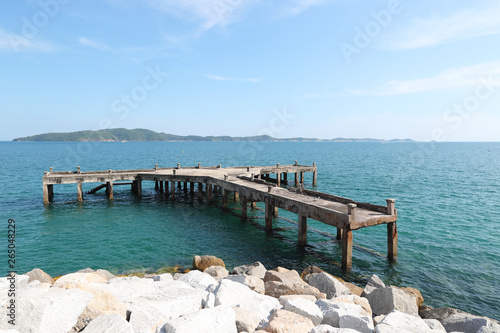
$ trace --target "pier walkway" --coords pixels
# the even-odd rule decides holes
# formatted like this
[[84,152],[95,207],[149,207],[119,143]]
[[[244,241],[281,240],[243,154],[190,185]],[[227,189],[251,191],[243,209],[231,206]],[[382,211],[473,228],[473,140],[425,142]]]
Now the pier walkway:
[[[302,245],[307,243],[307,219],[309,218],[337,228],[337,239],[341,240],[342,248],[342,268],[349,269],[352,265],[353,231],[361,228],[383,224],[387,224],[387,236],[388,258],[394,262],[397,258],[397,212],[394,199],[386,199],[386,206],[363,203],[330,194],[304,189],[304,172],[312,172],[313,185],[316,186],[317,178],[317,168],[315,162],[312,166],[299,165],[296,161],[294,165],[225,167],[218,166],[202,167],[200,163],[195,167],[183,167],[179,164],[173,168],[159,168],[157,164],[153,169],[93,171],[82,172],[79,167],[74,171],[54,172],[52,167],[43,177],[43,198],[45,204],[49,204],[53,196],[53,186],[59,184],[77,184],[77,199],[83,201],[83,183],[101,183],[90,192],[94,193],[101,188],[105,188],[109,199],[113,199],[113,185],[131,185],[132,190],[138,197],[142,197],[142,181],[154,181],[156,189],[163,192],[166,198],[175,199],[177,187],[194,194],[196,183],[198,197],[211,201],[215,195],[222,195],[222,208],[227,208],[229,194],[234,193],[235,200],[240,200],[242,207],[242,216],[246,218],[248,206],[254,206],[256,201],[265,203],[265,227],[268,231],[273,229],[273,217],[278,216],[279,208],[298,214],[298,243]],[[282,187],[290,183],[294,186]]]

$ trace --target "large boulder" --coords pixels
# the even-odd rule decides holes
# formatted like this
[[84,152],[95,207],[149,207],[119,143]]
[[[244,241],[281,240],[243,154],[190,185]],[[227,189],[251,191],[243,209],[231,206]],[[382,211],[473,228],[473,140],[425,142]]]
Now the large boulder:
[[332,299],[333,302],[338,302],[349,303],[359,305],[362,307],[361,315],[367,315],[372,316],[372,310],[369,303],[368,299],[354,295],[343,295],[345,296],[340,296]]
[[193,270],[179,277],[177,281],[181,281],[186,283],[190,286],[197,289],[202,290],[206,290],[211,291],[215,290],[215,289],[218,284],[217,280],[209,274],[195,270]]
[[376,326],[377,332],[404,332],[423,333],[427,333],[438,332],[430,328],[424,320],[417,316],[410,315],[402,312],[396,311],[392,311]]
[[294,283],[284,282],[270,281],[265,283],[265,294],[273,297],[278,298],[284,295],[313,295],[318,299],[322,299],[326,298],[326,294],[321,292],[316,288],[304,282]]
[[228,270],[221,266],[211,266],[209,267],[203,271],[204,273],[209,275],[213,277],[217,282],[219,282],[224,278],[228,276],[229,274]]
[[444,332],[446,332],[446,330],[442,324],[436,319],[423,319],[426,324],[432,329]]
[[315,296],[311,295],[284,295],[279,297],[279,301],[282,306],[283,306],[290,300],[298,298],[303,299],[310,300],[314,302],[318,301],[317,300]]
[[61,277],[54,283],[53,287],[61,287],[68,283],[107,283],[108,279],[102,274],[94,273],[71,273]]
[[374,326],[373,321],[371,316],[365,315],[351,315],[349,314],[341,316],[339,320],[339,324],[340,328],[345,328],[352,329],[361,333],[374,333]]
[[309,333],[315,326],[310,319],[295,313],[289,311],[283,310],[276,310],[272,315],[268,323],[263,327],[265,331],[272,333]]
[[343,295],[349,295],[350,293],[349,289],[331,275],[327,273],[323,272],[324,273],[313,274],[309,279],[309,284],[314,287],[315,287],[321,292],[325,293],[328,299],[334,298]]
[[238,266],[233,269],[233,274],[248,275],[255,276],[261,279],[263,279],[267,270],[263,264],[259,262],[257,262],[247,265]]
[[310,265],[303,270],[300,276],[304,281],[308,283],[309,278],[314,274],[320,273],[324,272],[324,271],[316,266]]
[[319,307],[323,314],[323,318],[322,323],[328,325],[335,327],[340,327],[340,317],[347,315],[361,316],[362,308],[360,305],[349,303],[339,302],[335,302],[331,300],[318,300],[315,304]]
[[29,277],[28,283],[32,281],[37,280],[41,282],[42,283],[47,283],[52,284],[54,283],[54,279],[48,274],[42,270],[37,268],[36,268],[24,274]]
[[377,275],[373,274],[365,286],[365,287],[361,295],[359,296],[364,297],[365,297],[369,294],[374,290],[378,288],[384,288],[386,287],[384,283]]
[[375,316],[383,314],[387,314],[392,311],[395,310],[415,316],[418,316],[418,309],[416,301],[414,297],[409,295],[401,290],[393,287],[386,287],[384,288],[379,288],[375,289],[366,295],[372,309],[373,313]]
[[225,265],[222,259],[209,255],[200,256],[196,255],[193,259],[193,268],[194,268],[203,272],[205,269],[211,266],[221,266],[225,268]]
[[160,332],[163,333],[179,333],[192,332],[215,333],[237,333],[236,320],[234,311],[230,307],[224,306],[217,306],[211,309],[204,309],[170,321],[164,325]]
[[408,287],[399,287],[391,286],[399,289],[416,299],[417,307],[420,309],[422,306],[424,302],[424,299],[419,290],[414,288]]
[[80,332],[85,333],[101,333],[108,332],[131,333],[135,333],[130,323],[125,320],[122,316],[115,314],[109,314],[100,316],[91,321],[83,331]]
[[265,294],[265,285],[262,279],[256,276],[252,275],[249,275],[243,274],[241,275],[231,275],[226,277],[226,279],[236,282],[240,283],[261,294]]
[[323,317],[323,313],[315,303],[314,301],[309,300],[301,298],[297,298],[289,300],[285,303],[284,308],[285,310],[293,312],[301,315],[308,318],[312,321],[315,326],[321,324]]
[[485,317],[476,316],[457,309],[445,307],[434,309],[429,307],[419,313],[423,319],[437,319],[443,325],[447,332],[455,331],[464,332],[478,332],[483,333],[500,332],[500,325],[498,321]]
[[223,279],[214,292],[215,296],[215,306],[223,305],[233,307],[239,307],[255,312],[258,316],[261,322],[266,321],[273,310],[281,307],[279,301],[275,298],[268,296],[259,294],[245,286],[239,283],[229,280]]
[[297,271],[293,270],[289,270],[281,267],[277,267],[276,269],[270,270],[266,272],[264,278],[263,277],[264,282],[268,282],[273,281],[277,282],[296,283],[305,283],[300,276]]
[[260,324],[260,320],[256,313],[252,311],[239,307],[233,307],[233,309],[235,316],[236,325],[238,332],[254,332]]

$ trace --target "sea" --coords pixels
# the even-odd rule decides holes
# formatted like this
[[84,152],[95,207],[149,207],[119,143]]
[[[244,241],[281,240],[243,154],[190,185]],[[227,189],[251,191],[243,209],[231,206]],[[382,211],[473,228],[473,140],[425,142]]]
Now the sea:
[[[269,269],[280,266],[301,271],[311,264],[361,286],[375,273],[388,285],[419,288],[425,299],[425,304],[435,307],[451,307],[500,320],[500,143],[435,143],[295,142],[0,142],[0,222],[3,236],[0,240],[1,266],[4,274],[13,269],[8,266],[8,225],[15,223],[15,268],[20,274],[38,267],[55,277],[88,267],[106,269],[115,274],[164,271],[176,266],[190,268],[194,255],[214,255],[223,259],[228,268],[259,261]],[[114,186],[114,200],[108,200],[103,190],[92,195],[86,194],[83,202],[77,202],[76,184],[54,185],[54,202],[43,205],[42,176],[51,166],[56,171],[75,171],[78,165],[82,171],[130,169],[180,166],[230,166],[292,164],[296,161],[303,165],[318,164],[318,184],[313,188],[311,173],[305,175],[305,187],[363,202],[385,205],[388,198],[395,198],[398,211],[399,257],[395,264],[387,260],[386,225],[354,230],[353,268],[349,273],[340,270],[341,246],[335,241],[336,228],[309,219],[308,246],[302,247],[297,245],[297,215],[282,210],[274,222],[275,230],[270,234],[265,232],[263,206],[259,203],[256,209],[249,209],[247,220],[240,217],[240,203],[230,201],[228,211],[222,211],[220,197],[210,204],[180,191],[174,200],[167,199],[154,188],[153,182],[143,182],[143,198],[134,197],[129,186]],[[85,192],[99,184],[85,183]]]

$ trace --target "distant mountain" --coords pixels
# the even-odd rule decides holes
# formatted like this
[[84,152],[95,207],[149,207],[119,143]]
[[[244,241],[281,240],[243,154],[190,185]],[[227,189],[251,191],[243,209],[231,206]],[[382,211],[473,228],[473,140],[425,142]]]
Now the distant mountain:
[[74,142],[89,141],[108,141],[112,142],[117,141],[227,141],[262,141],[285,142],[380,142],[384,143],[403,142],[415,142],[412,140],[408,139],[398,140],[400,139],[388,140],[373,139],[367,138],[362,139],[350,138],[320,139],[314,138],[301,138],[303,137],[280,139],[266,135],[243,137],[219,136],[197,136],[193,135],[183,136],[171,134],[161,133],[146,129],[132,129],[118,128],[116,129],[109,129],[90,131],[82,131],[63,133],[48,133],[25,137],[16,138],[12,141],[70,141]]

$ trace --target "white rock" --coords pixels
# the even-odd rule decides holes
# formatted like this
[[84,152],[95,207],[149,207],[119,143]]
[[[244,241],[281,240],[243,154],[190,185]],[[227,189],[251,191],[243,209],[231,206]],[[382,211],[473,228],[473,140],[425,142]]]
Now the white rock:
[[318,300],[316,303],[322,312],[323,316],[322,324],[326,324],[335,327],[340,327],[339,321],[341,316],[346,315],[350,315],[361,316],[362,306],[350,303],[336,302],[331,301],[333,300]]
[[339,329],[340,328],[336,328],[329,325],[322,324],[317,326],[309,333],[337,333]]
[[90,322],[82,332],[83,333],[135,333],[130,323],[128,322],[122,317],[119,315],[115,314],[113,315],[103,315],[96,318]]
[[448,331],[471,332],[492,333],[500,332],[500,325],[490,319],[486,317],[481,317],[477,316],[467,313],[460,312],[444,318],[441,322],[445,329]]
[[433,331],[427,324],[424,320],[417,316],[410,315],[402,312],[396,311],[392,311],[375,327],[377,328],[384,329],[383,332],[390,331],[384,326],[389,326],[394,329],[400,330],[405,332],[424,333],[429,333]]
[[192,287],[201,290],[206,290],[212,292],[217,287],[218,283],[213,277],[208,274],[202,272],[197,270],[194,270],[184,275],[179,277],[177,281],[181,281],[186,283]]
[[260,320],[255,312],[238,307],[232,307],[235,313],[235,317],[236,325],[238,332],[254,332],[257,328],[259,326]]
[[439,320],[435,319],[423,319],[425,322],[431,329],[438,330],[446,332],[446,330]]
[[130,323],[135,333],[154,333],[158,329],[162,327],[167,320],[164,313],[159,310],[155,306],[148,303],[143,303],[137,304],[130,304],[129,308],[131,312],[130,315]]
[[275,298],[257,293],[251,290],[247,287],[239,283],[225,279],[223,279],[214,292],[216,297],[215,304],[216,306],[223,305],[233,307],[240,307],[255,312],[261,321],[266,321],[268,318],[272,310],[281,307],[279,301]]
[[343,295],[349,295],[350,293],[349,289],[346,287],[339,281],[329,274],[323,272],[321,273],[313,274],[309,279],[309,284],[314,287],[315,287],[321,292],[326,293],[328,299],[329,299]]
[[339,324],[340,328],[347,328],[355,330],[362,333],[374,333],[374,326],[373,321],[371,316],[364,315],[358,316],[351,315],[347,314],[340,317]]
[[367,283],[361,295],[361,297],[366,297],[366,295],[370,293],[374,290],[378,288],[384,288],[386,287],[382,280],[376,275],[374,274]]
[[72,273],[63,276],[59,278],[56,282],[55,281],[53,287],[61,287],[68,283],[107,283],[108,279],[102,274],[94,273]]
[[261,294],[265,294],[265,286],[264,281],[256,276],[241,274],[243,275],[231,275],[226,277],[226,279],[236,282],[240,283]]
[[375,316],[388,313],[394,310],[406,313],[414,316],[418,316],[418,307],[415,298],[399,289],[392,287],[387,287],[383,288],[378,288],[369,293],[366,297],[369,301],[370,305]]
[[313,295],[283,295],[279,297],[279,301],[282,306],[284,306],[289,300],[298,298],[303,299],[312,300],[310,301],[316,302],[317,300],[317,298]]
[[153,278],[154,281],[166,281],[173,280],[173,278],[171,274],[169,273],[163,273],[165,274],[155,275]]
[[221,266],[210,266],[202,272],[211,276],[218,282],[219,282],[224,278],[228,276],[229,274],[228,270]]
[[[80,290],[68,290],[57,288],[27,288],[23,290],[19,290],[18,297],[16,304],[16,328],[19,332],[26,333],[67,333],[77,321],[78,317],[85,309],[87,305],[94,296],[87,292]],[[0,320],[0,329],[10,329],[13,327],[5,320]],[[2,299],[2,309],[7,306],[7,299]]]
[[301,315],[308,318],[312,321],[315,326],[320,325],[323,319],[323,314],[319,307],[313,301],[301,298],[296,298],[290,300],[285,304],[284,309]]
[[183,333],[192,332],[215,333],[237,333],[235,313],[230,307],[224,306],[218,306],[211,309],[204,309],[173,320],[169,322],[162,328],[161,333]]
[[265,274],[267,270],[262,263],[258,262],[257,262],[247,265],[238,266],[233,269],[233,273],[241,275],[242,274],[256,276],[261,279],[264,279]]

